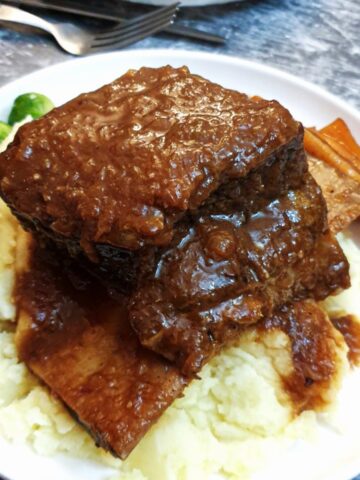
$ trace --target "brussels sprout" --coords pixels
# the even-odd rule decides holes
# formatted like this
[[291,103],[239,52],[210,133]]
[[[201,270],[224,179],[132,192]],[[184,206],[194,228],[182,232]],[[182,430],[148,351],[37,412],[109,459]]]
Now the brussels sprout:
[[8,136],[11,131],[11,126],[1,121],[0,122],[0,143]]
[[47,97],[41,94],[35,93],[27,93],[19,96],[15,99],[14,103],[9,116],[8,121],[10,125],[21,121],[29,115],[34,119],[38,118],[42,116],[47,113],[54,108],[52,101]]

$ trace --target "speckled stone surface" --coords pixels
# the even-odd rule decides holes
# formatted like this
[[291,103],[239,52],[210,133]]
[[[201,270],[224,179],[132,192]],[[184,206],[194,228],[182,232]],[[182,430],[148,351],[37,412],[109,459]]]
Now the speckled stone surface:
[[[360,0],[250,0],[221,6],[184,9],[180,14],[178,21],[187,25],[218,33],[226,37],[227,41],[226,45],[220,47],[191,41],[168,35],[161,35],[147,39],[133,46],[132,48],[170,48],[208,51],[228,54],[253,60],[276,67],[323,86],[360,109]],[[67,59],[71,57],[58,49],[51,39],[44,35],[35,35],[21,29],[15,32],[0,25],[0,86],[32,71]],[[126,15],[143,11],[142,7],[125,5],[123,9]]]

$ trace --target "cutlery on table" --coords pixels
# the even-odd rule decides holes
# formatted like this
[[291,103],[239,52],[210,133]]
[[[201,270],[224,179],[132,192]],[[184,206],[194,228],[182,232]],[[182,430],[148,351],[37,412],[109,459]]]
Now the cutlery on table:
[[171,24],[175,18],[177,9],[179,4],[177,3],[169,6],[160,8],[130,20],[125,21],[113,28],[110,28],[96,33],[92,33],[71,23],[62,23],[46,20],[38,16],[15,7],[4,5],[0,5],[0,20],[34,26],[51,34],[62,48],[73,55],[83,55],[89,53],[96,53],[125,47],[162,30]]
[[[92,5],[74,0],[56,0],[52,1],[42,0],[6,0],[5,3],[11,4],[17,6],[24,6],[73,14],[80,15],[86,17],[94,18],[102,20],[108,20],[118,22],[126,21],[126,19],[121,16],[117,10],[116,7],[110,10],[108,5]],[[199,40],[220,44],[225,43],[225,38],[221,36],[176,23],[164,28],[165,32]]]

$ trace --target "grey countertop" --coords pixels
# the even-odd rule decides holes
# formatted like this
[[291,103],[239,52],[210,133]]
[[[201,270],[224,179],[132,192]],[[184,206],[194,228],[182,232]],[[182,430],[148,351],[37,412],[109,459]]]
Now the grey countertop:
[[[178,21],[182,23],[218,33],[226,37],[227,44],[219,47],[181,39],[164,34],[144,40],[131,48],[171,48],[191,50],[195,49],[227,54],[250,59],[282,69],[323,86],[360,109],[360,0],[250,0],[221,6],[185,9],[181,13]],[[34,70],[65,60],[71,57],[59,50],[53,42],[46,36],[35,35],[23,30],[12,31],[0,26],[0,86]],[[142,7],[125,5],[124,13],[136,13],[143,10]]]

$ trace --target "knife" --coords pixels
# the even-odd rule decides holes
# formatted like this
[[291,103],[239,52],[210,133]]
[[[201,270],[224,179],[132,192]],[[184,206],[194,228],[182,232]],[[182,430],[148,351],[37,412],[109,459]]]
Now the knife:
[[[107,12],[102,8],[93,5],[86,7],[86,5],[75,2],[68,2],[60,0],[51,1],[51,3],[43,0],[4,0],[3,3],[12,5],[38,8],[79,15],[91,18],[120,22],[126,20],[124,17],[119,16],[116,12],[112,13]],[[200,30],[178,24],[173,24],[164,30],[167,33],[169,33],[218,44],[224,44],[226,38]]]

